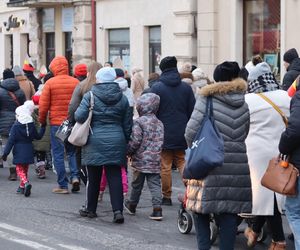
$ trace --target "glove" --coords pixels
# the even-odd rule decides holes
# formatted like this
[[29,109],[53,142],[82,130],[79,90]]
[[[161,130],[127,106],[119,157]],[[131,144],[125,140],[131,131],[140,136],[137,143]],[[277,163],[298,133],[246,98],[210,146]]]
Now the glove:
[[2,155],[2,160],[5,161],[7,160],[7,155],[3,154],[5,155]]

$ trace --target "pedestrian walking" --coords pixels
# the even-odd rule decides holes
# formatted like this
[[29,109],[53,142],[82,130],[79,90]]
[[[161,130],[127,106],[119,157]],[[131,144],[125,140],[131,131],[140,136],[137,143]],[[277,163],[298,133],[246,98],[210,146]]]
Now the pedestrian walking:
[[181,173],[182,174],[185,163],[185,151],[187,147],[186,141],[184,137],[185,128],[194,108],[195,100],[194,94],[191,87],[187,83],[182,82],[177,68],[177,59],[174,57],[165,57],[161,62],[159,66],[162,72],[158,82],[153,85],[150,92],[157,94],[160,98],[160,103],[157,115],[158,119],[164,124],[164,142],[161,154],[161,170],[162,192],[163,196],[162,205],[172,205],[172,201],[171,197],[172,193],[172,164],[174,163]]
[[[94,104],[91,125],[91,132],[86,145],[82,147],[82,165],[86,165],[88,174],[87,195],[87,206],[79,211],[81,216],[92,218],[97,217],[97,212],[96,214],[99,193],[99,189],[103,166],[105,166],[106,174],[109,186],[111,204],[114,215],[113,223],[124,223],[123,210],[123,194],[121,172],[121,166],[126,164],[126,148],[130,137],[132,126],[132,112],[129,106],[127,98],[123,95],[119,85],[115,82],[116,74],[114,68],[108,67],[104,67],[99,70],[96,75],[97,83],[93,85],[91,89],[94,99]],[[87,119],[89,113],[91,97],[91,93],[86,93],[75,113],[75,121],[82,123]]]
[[284,65],[285,68],[287,72],[286,73],[284,76],[282,84],[282,89],[287,90],[288,90],[291,85],[300,73],[300,59],[297,51],[295,48],[291,48],[285,52],[283,57]]
[[30,81],[28,79],[25,75],[24,77],[24,73],[20,66],[16,65],[15,65],[12,70],[14,73],[16,79],[19,83],[20,88],[22,89],[25,95],[26,99],[27,100],[31,100],[32,97],[35,93],[35,91],[33,83]]
[[80,82],[86,79],[87,75],[87,65],[85,64],[77,64],[76,66],[75,64],[74,71],[74,77],[78,79]]
[[[285,131],[282,133],[279,144],[279,149],[280,153],[290,156],[289,161],[293,164],[300,170],[300,147],[299,143],[300,133],[299,126],[300,128],[300,85],[296,85],[296,94],[292,98],[290,108],[290,115],[288,125]],[[286,213],[287,218],[291,229],[294,235],[294,242],[296,250],[300,250],[300,193],[300,182],[298,176],[297,187],[297,191],[298,191],[296,196],[287,196],[285,205]]]
[[[18,81],[15,78],[13,71],[9,69],[5,69],[3,72],[3,80],[0,85],[0,133],[2,141],[2,148],[4,148],[8,140],[9,132],[12,126],[15,121],[15,111],[18,106],[23,105],[26,99],[24,92],[20,89]],[[8,179],[12,181],[16,181],[17,177],[16,173],[16,169],[13,165],[12,160],[12,152],[7,157],[7,161],[3,164],[5,168],[9,168],[10,174]]]
[[153,211],[150,216],[150,219],[156,220],[160,220],[163,218],[161,204],[161,187],[160,174],[161,170],[160,159],[160,155],[162,148],[164,133],[163,124],[155,115],[159,107],[160,99],[158,95],[151,93],[147,93],[140,97],[137,102],[137,109],[139,116],[134,122],[131,139],[128,145],[128,155],[132,158],[133,178],[131,185],[132,187],[131,193],[129,199],[125,201],[125,208],[132,215],[136,213],[136,208],[139,202],[142,192],[145,180],[147,180],[147,184],[152,196],[152,201]]
[[249,112],[244,95],[247,89],[247,83],[242,79],[237,77],[240,70],[237,62],[229,62],[227,61],[215,67],[214,74],[215,83],[202,87],[198,93],[197,100],[194,110],[186,128],[185,137],[190,148],[204,118],[206,111],[207,98],[212,97],[213,116],[217,127],[224,140],[224,161],[223,165],[215,168],[204,178],[200,180],[188,180],[187,185],[187,198],[186,205],[187,209],[193,212],[193,215],[197,238],[198,249],[211,249],[210,232],[210,214],[213,214],[219,228],[219,233],[220,237],[219,244],[219,249],[233,250],[237,231],[237,219],[239,213],[251,212],[251,183],[246,150],[245,140],[247,136],[249,127]]
[[41,80],[37,79],[34,74],[35,67],[34,69],[33,65],[30,62],[26,60],[24,63],[23,67],[23,71],[25,75],[28,79],[30,81],[33,83],[35,91],[37,91],[40,84],[42,84]]
[[244,97],[248,105],[250,114],[250,128],[246,141],[248,161],[250,170],[252,193],[252,215],[257,216],[253,219],[252,227],[246,228],[245,235],[248,240],[247,245],[252,248],[257,242],[258,237],[266,221],[272,236],[272,245],[277,244],[281,246],[281,249],[285,249],[285,239],[281,216],[284,206],[284,197],[266,188],[261,185],[261,180],[268,167],[269,160],[279,154],[278,145],[281,133],[285,130],[285,125],[280,115],[270,103],[262,98],[267,98],[279,108],[284,113],[286,117],[289,117],[289,113],[290,99],[287,92],[280,89],[279,85],[274,77],[270,67],[266,62],[261,62],[250,69],[248,77],[250,81],[248,84],[248,94]]
[[13,125],[11,129],[7,144],[6,144],[2,158],[5,162],[7,159],[7,157],[13,148],[13,162],[16,166],[17,175],[19,176],[20,180],[20,184],[17,190],[17,193],[22,194],[26,197],[30,196],[32,186],[28,180],[28,176],[29,164],[34,163],[34,151],[32,141],[36,139],[38,140],[41,139],[45,131],[45,127],[43,125],[38,133],[33,122],[32,113],[34,109],[34,105],[32,101],[26,101],[23,106],[19,106],[16,110],[16,121]]
[[79,82],[78,80],[68,75],[69,70],[68,62],[64,56],[56,56],[50,64],[49,69],[53,73],[54,77],[51,78],[46,82],[40,97],[39,104],[39,120],[42,125],[46,124],[47,118],[49,113],[50,124],[51,128],[51,146],[54,165],[57,175],[57,179],[58,187],[53,189],[52,192],[58,194],[65,194],[69,193],[68,188],[68,183],[69,181],[67,177],[64,160],[65,150],[68,156],[72,187],[71,192],[77,192],[80,190],[79,181],[79,174],[76,163],[75,146],[68,143],[64,146],[55,136],[56,132],[63,121],[66,120],[68,113],[68,106],[73,92],[76,86]]

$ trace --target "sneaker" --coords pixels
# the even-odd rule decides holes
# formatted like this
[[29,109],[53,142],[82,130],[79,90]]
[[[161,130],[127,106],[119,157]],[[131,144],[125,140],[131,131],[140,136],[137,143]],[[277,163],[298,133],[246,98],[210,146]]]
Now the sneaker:
[[80,186],[79,179],[77,178],[73,178],[72,181],[72,187],[71,191],[73,192],[77,192],[80,191]]
[[16,191],[17,194],[24,194],[24,189],[26,188],[22,187],[19,186]]
[[63,188],[59,187],[58,188],[54,188],[52,191],[53,193],[60,194],[69,194],[69,192],[67,188]]
[[125,200],[124,205],[124,207],[129,214],[131,215],[135,215],[136,211],[136,205],[131,204],[129,200]]
[[163,197],[162,201],[162,205],[168,206],[172,206],[172,202],[171,198],[169,198]]
[[25,197],[29,197],[31,193],[31,190],[32,186],[28,181],[26,184],[25,182],[24,195]]
[[122,212],[119,210],[118,210],[114,212],[114,216],[113,221],[115,223],[120,224],[124,223],[124,218]]
[[159,207],[155,208],[153,208],[153,212],[152,213],[149,217],[150,219],[160,221],[163,219],[162,213],[162,209]]
[[45,173],[45,167],[46,166],[43,165],[39,166],[35,169],[37,177],[40,179],[44,179],[46,178]]
[[83,208],[79,210],[79,212],[80,216],[85,217],[91,218],[95,218],[98,217],[96,213],[94,212],[88,211],[84,206]]
[[247,227],[244,232],[244,234],[247,239],[247,246],[251,248],[255,246],[257,242],[257,239],[259,235],[253,231],[250,227]]

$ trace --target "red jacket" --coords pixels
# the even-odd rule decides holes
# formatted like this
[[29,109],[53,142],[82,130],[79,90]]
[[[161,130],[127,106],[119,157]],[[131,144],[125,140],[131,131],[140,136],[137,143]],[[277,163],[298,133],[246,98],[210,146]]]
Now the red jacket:
[[49,112],[50,125],[58,126],[67,118],[68,112],[68,106],[74,89],[79,82],[77,79],[72,77],[68,75],[68,63],[65,57],[61,56],[56,56],[52,61],[49,68],[54,75],[54,77],[48,80],[45,85],[41,94],[39,102],[39,120],[42,124],[46,123],[46,119]]

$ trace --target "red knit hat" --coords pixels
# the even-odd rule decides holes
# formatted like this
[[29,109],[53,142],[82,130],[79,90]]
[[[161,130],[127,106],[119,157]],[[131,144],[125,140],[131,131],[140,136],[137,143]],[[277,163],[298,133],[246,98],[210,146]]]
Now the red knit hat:
[[74,69],[74,74],[75,78],[77,76],[86,76],[87,74],[87,68],[86,64],[77,64]]
[[31,64],[27,63],[26,62],[23,66],[23,70],[26,71],[32,71],[33,72],[35,70],[33,66]]

